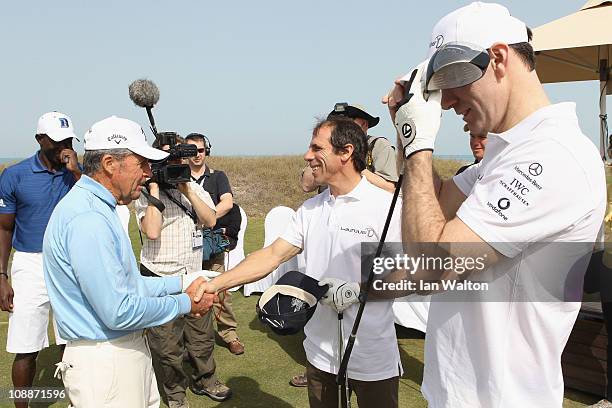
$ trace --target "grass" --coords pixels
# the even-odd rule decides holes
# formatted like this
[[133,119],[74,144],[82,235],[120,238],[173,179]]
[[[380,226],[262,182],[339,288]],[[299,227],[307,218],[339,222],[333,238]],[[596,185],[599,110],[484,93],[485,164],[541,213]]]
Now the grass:
[[[291,375],[302,373],[305,359],[300,336],[277,337],[259,323],[255,313],[256,295],[246,298],[239,292],[234,295],[234,307],[239,323],[238,333],[246,346],[246,353],[241,356],[231,355],[227,349],[218,346],[215,350],[218,376],[234,390],[234,397],[223,403],[217,403],[205,397],[200,397],[188,392],[188,399],[192,407],[234,407],[299,408],[308,406],[306,391],[288,386]],[[297,182],[303,163],[301,157],[211,158],[211,167],[226,170],[233,187],[237,202],[246,209],[249,219],[245,240],[245,252],[249,253],[263,246],[263,223],[265,212],[277,205],[286,205],[295,209],[306,197],[299,188]],[[398,341],[405,374],[400,380],[400,407],[427,407],[419,391],[423,370],[423,339],[420,333],[398,327]],[[59,349],[55,345],[41,351],[35,382],[37,386],[61,386],[60,382],[52,378],[55,363],[59,360]],[[10,372],[13,356],[3,351],[0,354],[0,390],[11,388]],[[583,407],[596,401],[593,396],[567,390],[563,407],[570,408]],[[461,163],[438,161],[434,164],[441,175],[449,178]],[[141,246],[135,222],[132,216],[130,235],[135,254],[139,255]],[[8,313],[0,312],[0,344],[5,345]],[[67,404],[58,402],[54,404],[31,404],[35,407],[59,407]],[[6,401],[0,400],[0,407],[12,406]]]

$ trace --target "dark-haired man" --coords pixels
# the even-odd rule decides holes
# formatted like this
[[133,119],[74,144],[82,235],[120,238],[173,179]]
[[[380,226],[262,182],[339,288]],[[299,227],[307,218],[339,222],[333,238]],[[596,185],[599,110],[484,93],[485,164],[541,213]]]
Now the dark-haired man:
[[[433,295],[428,320],[422,391],[430,407],[562,407],[564,390],[560,358],[579,311],[583,276],[579,273],[567,273],[580,258],[591,251],[604,215],[606,191],[604,171],[597,149],[580,130],[573,103],[551,105],[534,69],[534,55],[527,26],[498,4],[476,2],[452,12],[441,19],[433,29],[428,60],[406,77],[384,98],[396,126],[404,171],[402,226],[403,242],[408,246],[421,242],[450,243],[450,257],[465,256],[464,250],[478,248],[478,255],[487,258],[488,269],[483,272],[472,271],[473,280],[489,278],[487,292],[444,293]],[[441,109],[455,109],[475,134],[488,133],[487,153],[482,161],[450,180],[442,182],[432,168],[433,147],[440,122]],[[410,86],[411,99],[398,109],[398,101],[403,100],[405,84]]]
[[[364,107],[360,105],[342,102],[335,104],[334,109],[328,114],[328,118],[335,116],[347,117],[351,119],[360,126],[366,136],[367,149],[366,166],[362,174],[368,181],[376,186],[391,192],[395,189],[395,184],[398,178],[395,149],[385,137],[379,137],[368,135],[368,130],[376,126],[379,122],[379,117],[375,117],[368,113]],[[303,192],[310,192],[320,187],[314,181],[312,174],[312,170],[307,165],[302,172],[300,181]]]
[[[330,286],[323,304],[317,307],[312,318],[304,328],[305,336],[304,347],[308,362],[307,375],[310,406],[314,408],[334,408],[338,406],[338,387],[334,381],[341,361],[338,352],[338,312],[343,312],[342,326],[344,334],[350,332],[358,310],[359,283],[361,279],[361,242],[379,242],[386,216],[379,209],[389,207],[392,195],[370,183],[361,172],[365,169],[367,148],[363,131],[350,119],[339,117],[332,117],[318,123],[314,129],[308,150],[304,156],[318,184],[327,184],[329,188],[304,203],[299,209],[285,232],[270,245],[251,254],[236,267],[217,277],[207,284],[207,292],[213,293],[260,279],[303,250],[306,261],[306,274]],[[358,405],[362,408],[397,407],[398,385],[401,368],[393,320],[392,304],[389,300],[367,304],[348,369],[349,384],[357,396]],[[387,240],[397,242],[399,238],[399,206],[389,230]],[[343,349],[349,339],[345,335]],[[335,298],[334,293],[346,294]],[[341,288],[352,288],[348,292]]]
[[[207,137],[199,133],[192,133],[186,136],[186,143],[193,144],[199,149],[197,156],[189,158],[188,162],[190,167],[192,180],[204,188],[210,195],[215,205],[217,219],[217,223],[212,229],[225,228],[227,238],[232,242],[231,250],[235,246],[241,221],[240,211],[233,201],[233,195],[229,181],[225,173],[219,170],[210,168],[206,163],[206,158],[210,155],[211,145]],[[217,322],[217,332],[232,354],[239,355],[244,353],[244,345],[240,340],[237,334],[238,323],[233,310],[231,292],[221,293],[220,302],[215,304],[215,314]],[[202,265],[203,269],[219,272],[225,272],[225,253],[221,252],[204,261]]]
[[[13,386],[18,387],[31,387],[36,370],[36,359],[39,351],[49,345],[47,331],[50,307],[47,291],[44,280],[42,262],[42,240],[50,216],[57,203],[64,197],[81,175],[76,153],[72,147],[72,141],[75,136],[71,119],[63,113],[50,112],[40,116],[35,137],[40,147],[39,151],[31,157],[7,168],[0,177],[0,309],[10,312],[6,350],[16,354],[12,369]],[[8,261],[12,245],[15,250],[11,268],[11,284],[8,280]],[[66,343],[59,336],[54,322],[56,343],[62,345]],[[16,407],[27,407],[27,402],[15,402]]]

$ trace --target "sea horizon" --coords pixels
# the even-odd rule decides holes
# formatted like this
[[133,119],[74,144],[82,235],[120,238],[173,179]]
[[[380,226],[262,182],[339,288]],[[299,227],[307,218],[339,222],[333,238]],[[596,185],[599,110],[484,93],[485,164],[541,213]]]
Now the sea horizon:
[[[435,158],[446,160],[454,160],[464,162],[471,162],[474,160],[472,155],[434,155]],[[0,164],[5,164],[16,163],[24,159],[24,157],[0,157]],[[266,156],[268,155],[236,155],[235,157],[255,157]],[[282,156],[292,156],[290,155],[279,155]],[[273,154],[268,156],[274,156]]]

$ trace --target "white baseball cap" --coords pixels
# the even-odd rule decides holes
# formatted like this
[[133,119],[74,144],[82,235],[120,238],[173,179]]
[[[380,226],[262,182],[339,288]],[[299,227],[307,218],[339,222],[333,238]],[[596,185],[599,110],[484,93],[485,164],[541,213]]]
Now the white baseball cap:
[[432,32],[428,55],[428,59],[443,45],[450,42],[468,43],[487,49],[497,42],[509,44],[514,44],[528,41],[526,24],[520,20],[512,16],[507,8],[501,5],[493,3],[473,2],[446,15],[436,24]]
[[152,147],[147,144],[145,134],[141,126],[135,122],[127,119],[112,116],[93,124],[89,130],[85,133],[84,140],[84,147],[86,151],[96,150],[117,149],[127,149],[145,158],[155,161],[165,159],[168,155],[168,153]]
[[72,121],[69,116],[56,111],[52,111],[44,114],[39,118],[37,126],[36,134],[45,134],[51,138],[54,142],[59,142],[69,138],[74,138],[79,141],[74,132]]
[[458,9],[443,17],[436,25],[433,30],[428,55],[429,60],[425,77],[425,85],[428,91],[461,87],[479,80],[485,73],[490,61],[488,50],[495,42],[505,43],[509,45],[528,41],[527,26],[521,21],[511,16],[507,8],[498,4],[475,2]]

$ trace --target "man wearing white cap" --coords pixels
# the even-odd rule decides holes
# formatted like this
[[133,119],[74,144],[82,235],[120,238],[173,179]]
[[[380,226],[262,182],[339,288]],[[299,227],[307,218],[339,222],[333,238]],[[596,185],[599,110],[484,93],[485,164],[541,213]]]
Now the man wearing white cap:
[[50,218],[43,242],[44,275],[60,333],[68,342],[63,358],[58,367],[73,407],[101,406],[159,407],[159,397],[149,351],[142,329],[162,324],[186,313],[205,314],[212,304],[212,296],[207,295],[200,300],[194,291],[204,281],[194,275],[148,278],[140,276],[129,238],[123,230],[116,206],[128,204],[140,196],[143,183],[152,174],[148,160],[162,160],[169,154],[147,145],[143,129],[134,122],[113,116],[96,123],[85,134],[84,174],[74,187],[58,205]]
[[[490,265],[486,271],[472,273],[471,279],[489,279],[487,293],[467,292],[462,294],[446,292],[432,296],[425,348],[425,365],[422,391],[430,407],[562,407],[564,389],[560,357],[580,308],[583,271],[567,275],[561,262],[571,263],[591,249],[600,228],[606,204],[606,188],[603,166],[596,148],[580,130],[573,103],[550,104],[534,69],[534,54],[530,44],[530,29],[498,4],[473,3],[444,16],[434,28],[430,45],[429,59],[400,81],[385,98],[398,132],[398,144],[402,146],[401,165],[404,169],[402,232],[404,244],[424,242],[474,243]],[[441,181],[432,169],[432,155],[441,115],[441,109],[455,109],[475,134],[488,134],[487,153],[482,161],[451,180]],[[450,256],[463,256],[462,245],[451,245]],[[404,86],[411,91],[405,99]]]
[[[39,118],[35,137],[41,149],[36,154],[6,169],[0,177],[0,309],[10,312],[6,351],[16,354],[12,369],[14,387],[31,387],[36,370],[36,360],[38,352],[49,345],[47,333],[50,306],[43,275],[42,256],[42,239],[51,213],[58,202],[64,197],[81,175],[76,153],[72,148],[72,141],[75,137],[72,122],[66,114],[50,111]],[[8,261],[12,246],[15,250],[11,268],[11,284],[8,280]],[[66,344],[55,331],[56,344]],[[27,407],[27,401],[15,403],[17,407]]]

